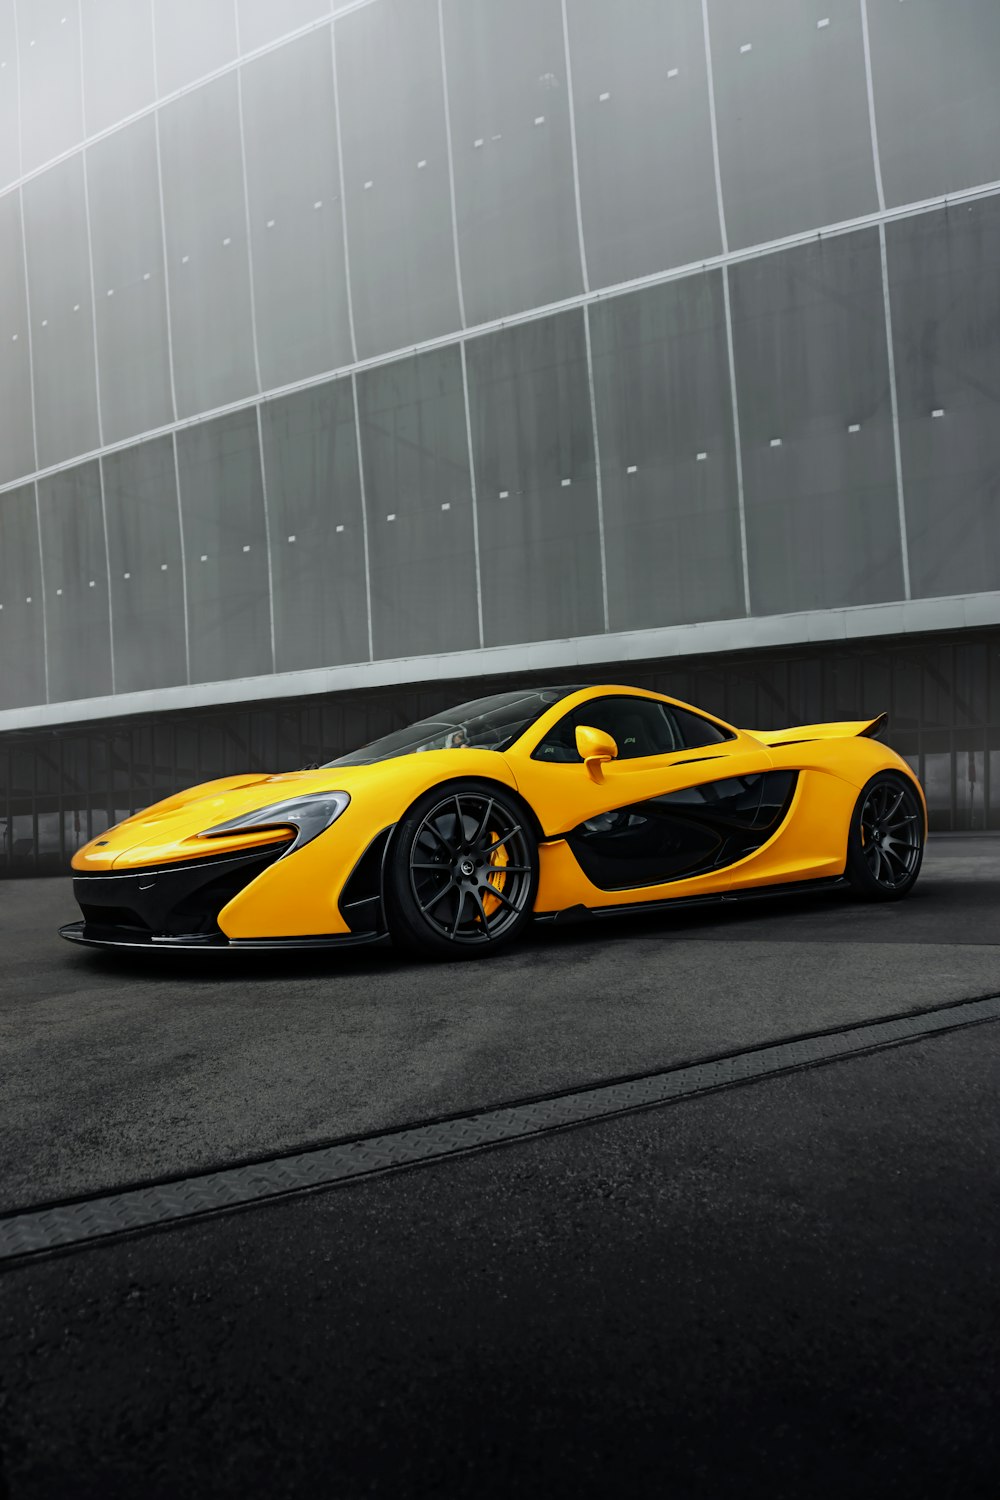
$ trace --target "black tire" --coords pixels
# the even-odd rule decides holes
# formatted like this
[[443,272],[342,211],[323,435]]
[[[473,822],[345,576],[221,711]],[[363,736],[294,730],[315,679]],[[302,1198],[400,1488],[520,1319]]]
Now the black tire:
[[469,779],[430,790],[413,805],[398,825],[390,852],[386,881],[386,910],[392,939],[411,951],[444,958],[473,958],[495,953],[515,941],[532,916],[538,880],[537,843],[524,808],[514,796],[494,784]]
[[905,896],[913,887],[921,866],[924,842],[924,812],[919,793],[913,783],[901,773],[881,771],[862,788],[851,821],[845,874],[857,893],[868,900],[895,900]]

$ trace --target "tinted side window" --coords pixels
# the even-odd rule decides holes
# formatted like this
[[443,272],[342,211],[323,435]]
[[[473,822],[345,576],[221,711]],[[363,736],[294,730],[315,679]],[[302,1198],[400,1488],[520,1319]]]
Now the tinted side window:
[[563,763],[580,761],[575,742],[576,727],[586,725],[610,734],[617,744],[619,760],[665,754],[685,748],[685,741],[670,708],[653,700],[627,697],[608,697],[586,703],[574,709],[554,726],[533,752],[533,758]]
[[695,748],[722,742],[735,737],[729,732],[696,714],[680,708],[672,708],[671,712],[676,723],[685,748]]

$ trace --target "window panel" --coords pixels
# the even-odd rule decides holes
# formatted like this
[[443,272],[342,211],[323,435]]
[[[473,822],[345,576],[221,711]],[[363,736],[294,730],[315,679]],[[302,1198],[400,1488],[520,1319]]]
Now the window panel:
[[1000,637],[987,640],[986,688],[987,696],[986,720],[989,724],[1000,727]]
[[878,713],[887,712],[891,715],[892,705],[892,683],[891,658],[887,652],[874,653],[866,650],[861,656],[862,685],[860,701],[861,714],[873,717]]
[[956,714],[955,722],[959,725],[980,725],[986,723],[988,708],[988,669],[986,644],[981,641],[957,641],[954,647],[953,668],[953,685]]
[[953,0],[945,7],[932,0],[911,0],[903,7],[895,0],[868,0],[871,58],[880,162],[887,205],[915,202],[998,179],[1000,172],[995,144],[1000,133],[1000,91],[997,87],[997,60],[1000,55],[1000,9],[993,0]]
[[866,230],[734,265],[730,271],[734,346],[740,416],[751,608],[757,614],[846,606],[903,597],[902,563],[878,231]]
[[[331,10],[331,0],[282,0],[278,6],[271,0],[237,0],[241,53],[246,54],[329,14]],[[329,50],[329,34],[323,29],[323,33]]]
[[906,729],[916,728],[923,723],[923,702],[924,674],[921,654],[916,650],[912,649],[895,653],[892,670],[892,704],[891,715],[894,726]]
[[329,29],[323,28],[246,65],[243,75],[243,104],[258,345],[263,386],[269,389],[352,362],[346,285],[333,84],[333,64]]
[[20,76],[22,173],[30,172],[81,142],[84,136],[79,18],[79,8],[62,0],[31,0],[30,5],[19,4],[17,17]]
[[20,175],[20,157],[18,111],[18,91],[19,63],[17,51],[14,0],[0,0],[0,189],[17,180]]
[[146,4],[136,4],[134,0],[81,0],[84,94],[87,131],[89,137],[110,127],[152,103],[155,99],[152,8]]
[[583,225],[590,286],[605,286],[716,255],[722,250],[713,160],[708,85],[701,7],[679,0],[576,0],[567,8]]
[[42,581],[34,486],[28,486],[0,494],[0,636],[0,659],[4,663],[0,678],[0,709],[39,704],[46,702]]
[[[959,723],[959,704],[954,673],[954,652],[950,644],[928,644],[921,652],[921,666],[924,680],[923,697],[923,722],[925,726],[950,726]],[[967,714],[962,718],[967,721]]]
[[149,115],[105,138],[86,152],[94,277],[101,409],[104,442],[114,442],[168,423],[172,418],[165,284],[154,120]]
[[32,328],[32,348],[39,463],[43,468],[98,448],[98,431],[94,333],[82,153],[58,164],[24,184],[23,192]]
[[225,65],[236,57],[236,22],[233,0],[153,0],[158,88],[161,97],[185,86]]
[[855,656],[843,657],[826,657],[821,663],[824,710],[829,721],[848,721],[862,717],[864,713],[860,683],[860,662]]
[[533,753],[532,759],[565,763],[582,761],[576,742],[576,729],[586,726],[610,735],[615,740],[618,760],[669,755],[681,750],[717,744],[731,738],[731,734],[697,714],[647,699],[620,696],[591,700],[573,709],[548,732]]
[[261,418],[272,554],[272,579],[275,621],[276,670],[284,671],[369,659],[364,537],[352,387],[347,379],[263,404]]
[[0,287],[4,288],[0,308],[0,391],[4,392],[0,405],[0,482],[7,482],[32,472],[35,468],[27,304],[20,201],[17,191],[0,196]]
[[559,0],[445,0],[443,11],[454,166],[458,237],[467,320],[470,325],[570,296],[582,290],[563,32]]
[[730,249],[761,243],[803,230],[851,219],[878,209],[869,119],[860,7],[831,6],[828,0],[796,0],[795,5],[775,5],[772,0],[708,0],[721,179]]
[[108,455],[102,460],[108,530],[116,690],[123,693],[186,682],[183,567],[172,439],[168,437]]
[[927,731],[922,736],[922,770],[921,779],[927,803],[929,832],[950,831],[954,826],[954,784],[956,777],[956,758],[953,753],[951,730]]
[[986,811],[985,826],[991,829],[1000,829],[1000,730],[993,729],[988,731],[987,738],[988,747],[985,758],[986,792]]
[[359,358],[408,346],[458,328],[459,323],[436,0],[383,0],[348,14],[336,24],[337,76],[343,145],[346,213],[350,248],[352,298]]
[[50,702],[57,702],[111,693],[111,647],[107,564],[98,461],[93,461],[40,480],[38,486],[46,596],[45,604],[48,646]]
[[597,303],[590,311],[601,463],[610,622],[612,630],[629,630],[744,614],[741,547],[722,274],[714,272]]
[[250,284],[236,77],[230,73],[172,102],[159,112],[171,317],[178,415],[185,416],[208,410],[249,395],[256,389],[252,335]]
[[502,330],[467,343],[472,437],[477,489],[485,645],[489,646],[602,632],[604,625],[596,487],[583,314],[575,311]]
[[911,585],[915,596],[947,595],[1000,589],[1000,427],[996,421],[1000,387],[997,370],[1000,317],[1000,199],[987,199],[888,224],[886,232]]
[[368,524],[374,652],[377,659],[479,648],[479,636],[472,504],[460,353],[456,346],[362,372],[357,381]]
[[270,600],[268,584],[267,544],[255,409],[251,409],[179,431],[177,435],[178,472],[183,522],[191,652],[191,681],[201,682],[257,675],[272,671]]

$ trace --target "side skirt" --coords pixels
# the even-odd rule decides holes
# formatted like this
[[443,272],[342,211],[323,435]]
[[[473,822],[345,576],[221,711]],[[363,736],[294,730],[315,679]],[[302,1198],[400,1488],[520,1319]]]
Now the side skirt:
[[534,921],[538,923],[560,924],[670,909],[716,906],[772,897],[807,893],[841,887],[848,884],[846,876],[837,876],[691,897],[669,898],[589,908],[581,904],[556,912],[534,913]]

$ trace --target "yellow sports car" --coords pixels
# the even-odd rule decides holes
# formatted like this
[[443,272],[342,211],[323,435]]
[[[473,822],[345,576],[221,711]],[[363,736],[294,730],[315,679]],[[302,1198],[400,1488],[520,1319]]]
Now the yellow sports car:
[[562,687],[512,691],[465,704],[390,735],[319,768],[283,774],[233,776],[194,787],[132,816],[81,848],[73,859],[75,895],[85,919],[60,929],[72,941],[120,947],[295,948],[394,940],[407,948],[441,956],[487,954],[513,941],[528,922],[611,915],[630,910],[710,902],[847,881],[865,898],[884,900],[906,895],[917,879],[928,824],[920,782],[902,758],[875,738],[886,717],[761,733],[737,729],[676,700],[632,687]]

